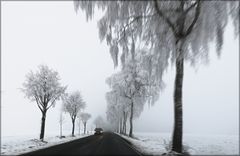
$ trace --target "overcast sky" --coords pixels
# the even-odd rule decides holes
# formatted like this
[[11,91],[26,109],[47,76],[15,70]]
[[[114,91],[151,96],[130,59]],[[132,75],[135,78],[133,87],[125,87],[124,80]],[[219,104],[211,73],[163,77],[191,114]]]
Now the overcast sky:
[[[100,43],[98,36],[97,20],[100,16],[91,22],[86,22],[85,17],[81,12],[77,14],[74,10],[73,2],[62,2],[64,1],[54,2],[21,2],[13,1],[11,2],[2,2],[1,15],[2,40],[1,59],[1,79],[2,83],[1,94],[2,98],[1,105],[1,123],[2,135],[39,134],[41,114],[36,104],[24,98],[24,94],[18,89],[22,87],[26,74],[31,70],[36,71],[38,65],[45,64],[59,72],[62,84],[68,85],[68,92],[79,90],[87,104],[85,111],[93,115],[89,125],[89,130],[92,126],[91,122],[98,115],[105,116],[106,108],[105,94],[109,89],[105,82],[106,78],[116,71],[114,68],[106,43]],[[222,55],[219,60],[215,53],[214,44],[210,49],[210,63],[207,65],[200,65],[195,69],[186,64],[183,89],[184,133],[228,134],[238,134],[239,129],[239,81],[239,43],[238,38],[234,39],[232,23],[230,21],[226,30]],[[172,132],[173,118],[173,84],[175,75],[174,68],[169,68],[164,77],[165,82],[167,86],[154,106],[146,107],[140,118],[134,121],[134,131],[143,132]],[[50,108],[47,114],[46,129],[46,135],[53,133],[57,133],[59,129],[58,121],[61,102],[59,101],[55,108]],[[70,116],[66,114],[65,133],[70,135],[71,124],[69,121]]]

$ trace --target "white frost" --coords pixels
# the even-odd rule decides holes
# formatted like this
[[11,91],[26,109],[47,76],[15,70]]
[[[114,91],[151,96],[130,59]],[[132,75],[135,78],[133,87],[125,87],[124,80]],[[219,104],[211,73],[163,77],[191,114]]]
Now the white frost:
[[[239,136],[237,135],[218,135],[188,134],[184,134],[183,140],[183,144],[188,147],[188,152],[192,155],[238,155],[239,153]],[[171,139],[171,134],[169,133],[135,133],[135,139],[130,138],[122,135],[122,137],[123,137],[128,140],[133,144],[136,149],[145,154],[150,155],[160,155],[167,152],[166,147],[166,141],[168,144]]]
[[88,134],[84,135],[76,135],[76,137],[66,136],[66,138],[64,138],[60,139],[59,136],[53,136],[55,135],[47,136],[43,142],[38,139],[36,139],[36,136],[30,136],[32,135],[26,136],[2,136],[1,139],[1,155],[16,155],[25,153],[33,151],[40,149],[46,148],[52,146],[70,141],[88,136],[90,135]]

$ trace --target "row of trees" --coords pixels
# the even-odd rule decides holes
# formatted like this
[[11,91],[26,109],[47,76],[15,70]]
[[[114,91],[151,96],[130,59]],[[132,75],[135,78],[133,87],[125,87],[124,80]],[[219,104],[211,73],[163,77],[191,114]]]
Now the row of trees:
[[[62,111],[65,112],[69,113],[72,123],[72,136],[74,136],[75,125],[75,121],[77,116],[81,119],[84,125],[84,133],[86,133],[86,124],[89,119],[91,115],[87,113],[80,113],[80,111],[86,107],[86,104],[83,99],[79,91],[76,91],[70,94],[66,93],[67,86],[63,86],[60,82],[60,78],[58,72],[55,71],[49,68],[49,67],[45,65],[41,65],[40,64],[39,69],[40,70],[35,73],[31,71],[26,75],[26,79],[24,83],[23,82],[23,86],[22,90],[26,97],[32,101],[36,102],[36,103],[42,114],[41,123],[40,140],[44,140],[45,127],[46,115],[49,108],[54,107],[56,103],[58,100],[62,100],[63,106],[63,107]],[[64,117],[63,119],[62,112],[61,111],[59,123],[60,121],[60,135],[62,135],[62,128]]]
[[129,136],[132,137],[133,135],[133,119],[139,117],[146,103],[151,104],[155,103],[159,96],[159,90],[163,87],[163,83],[161,79],[156,80],[152,79],[151,74],[147,70],[147,61],[145,57],[142,57],[141,52],[135,53],[134,51],[132,54],[125,58],[125,63],[121,71],[113,75],[106,80],[107,84],[110,86],[111,90],[106,93],[107,107],[107,119],[112,123],[116,123],[113,126],[115,131],[126,134],[127,126],[127,121],[129,118],[129,126],[130,124],[129,132]]
[[[76,11],[83,10],[86,14],[87,20],[92,19],[97,7],[104,13],[98,24],[99,30],[99,36],[101,41],[105,40],[109,46],[109,50],[115,66],[118,66],[118,56],[121,51],[121,62],[124,67],[126,64],[126,57],[135,53],[135,46],[139,49],[138,53],[148,59],[148,66],[147,70],[151,78],[156,81],[161,80],[164,73],[168,67],[170,62],[175,66],[176,71],[173,100],[174,106],[174,124],[171,153],[182,154],[183,115],[182,98],[182,92],[184,69],[184,62],[190,62],[193,66],[199,63],[208,61],[209,44],[215,42],[217,54],[220,56],[223,43],[224,31],[230,17],[235,27],[236,37],[239,33],[239,3],[234,1],[211,1],[195,0],[187,1],[183,0],[175,1],[165,1],[153,0],[151,1],[74,1]],[[116,103],[126,103],[131,108],[125,107],[128,111],[131,119],[134,114],[132,114],[134,105],[138,105],[138,102],[134,102],[136,97],[132,95],[132,89],[125,89],[130,91],[119,91],[123,89],[115,89],[116,84],[112,83],[111,86],[112,90],[106,95],[109,102],[108,106],[112,111],[121,105]],[[119,74],[112,77],[123,77],[121,80],[127,80],[124,76],[125,68]],[[139,96],[138,90],[145,90],[144,87],[137,89],[135,85],[130,85]],[[137,74],[133,71],[133,76],[130,84],[134,84],[134,80]],[[145,102],[141,91],[140,105]],[[113,121],[112,116],[108,111],[108,115]],[[128,86],[128,81],[121,83],[120,87],[125,82]],[[120,80],[114,80],[114,82],[119,82]],[[124,92],[128,93],[126,98]],[[115,121],[120,120],[118,116]],[[139,53],[143,50],[146,53]],[[129,102],[121,102],[126,100]]]
[[72,123],[72,136],[74,136],[75,126],[75,125],[76,118],[79,118],[79,132],[80,130],[80,121],[82,121],[84,126],[84,134],[86,134],[86,126],[87,122],[91,117],[92,116],[88,113],[80,112],[86,107],[86,103],[83,100],[81,95],[79,91],[76,91],[69,95],[65,95],[63,99],[63,111],[69,113]]

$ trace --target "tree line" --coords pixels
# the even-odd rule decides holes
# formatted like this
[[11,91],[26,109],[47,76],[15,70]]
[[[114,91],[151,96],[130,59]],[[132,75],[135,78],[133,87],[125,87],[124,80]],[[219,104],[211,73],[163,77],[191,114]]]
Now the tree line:
[[[38,69],[35,73],[31,71],[26,75],[26,79],[21,90],[27,98],[36,103],[42,114],[41,121],[40,140],[44,141],[45,128],[45,124],[47,112],[50,108],[55,106],[57,101],[62,100],[62,107],[59,120],[60,126],[60,139],[62,136],[62,130],[64,119],[63,112],[68,113],[71,119],[72,125],[72,136],[74,136],[75,130],[75,122],[77,117],[79,120],[79,125],[82,120],[84,128],[84,134],[86,133],[86,129],[87,121],[91,118],[91,114],[83,112],[81,112],[86,106],[86,102],[84,101],[82,96],[79,91],[77,91],[70,93],[66,93],[67,86],[63,86],[60,82],[60,78],[58,72],[51,69],[45,65],[40,65]],[[80,124],[79,126],[79,135],[80,133]]]
[[132,119],[140,114],[145,103],[150,100],[154,104],[164,85],[162,78],[167,69],[170,64],[174,66],[176,71],[173,91],[174,116],[172,142],[170,153],[172,154],[181,155],[183,151],[182,141],[183,129],[183,102],[182,93],[184,70],[184,65],[187,61],[194,67],[202,63],[208,63],[209,45],[215,42],[217,55],[221,57],[221,51],[224,39],[224,31],[227,24],[230,20],[234,25],[236,37],[239,33],[239,2],[235,1],[213,1],[195,0],[187,1],[183,0],[175,1],[162,1],[158,0],[144,1],[74,1],[75,11],[82,10],[86,15],[87,21],[93,19],[95,12],[103,12],[102,18],[98,21],[99,35],[100,41],[106,41],[115,67],[119,65],[119,59],[121,60],[122,70],[118,73],[111,76],[107,82],[112,90],[105,95],[108,102],[107,118],[111,121],[120,132],[126,132],[126,120],[129,119],[130,129],[129,136],[132,136]]

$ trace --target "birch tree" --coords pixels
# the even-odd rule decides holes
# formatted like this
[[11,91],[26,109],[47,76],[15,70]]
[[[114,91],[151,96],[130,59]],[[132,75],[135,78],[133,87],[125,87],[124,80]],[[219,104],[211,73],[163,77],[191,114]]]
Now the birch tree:
[[118,132],[119,128],[118,125],[119,127],[118,119],[119,119],[118,117],[119,111],[117,110],[116,103],[117,100],[116,97],[112,91],[108,92],[106,94],[107,107],[106,114],[107,121],[110,123],[109,125],[111,129],[115,132]]
[[26,75],[26,79],[21,90],[22,90],[26,97],[32,101],[36,102],[36,103],[42,114],[41,123],[40,140],[44,140],[45,126],[46,115],[49,108],[56,106],[55,105],[57,100],[61,100],[59,99],[65,94],[66,86],[62,86],[60,83],[60,78],[58,72],[55,71],[49,68],[49,67],[45,65],[41,65],[37,68],[40,69],[35,73],[31,71]]
[[[117,110],[122,110],[124,115],[125,115],[126,111],[129,111],[129,122],[130,126],[129,135],[131,138],[133,135],[133,120],[134,116],[135,118],[139,117],[144,108],[144,104],[146,104],[148,100],[153,104],[158,98],[158,94],[160,93],[155,91],[159,91],[161,87],[161,82],[156,83],[152,83],[149,78],[148,76],[148,72],[141,66],[142,64],[142,60],[137,56],[139,55],[134,55],[134,57],[128,58],[124,67],[119,73],[112,75],[108,80],[107,78],[107,82],[112,89],[112,92],[108,93],[110,94],[107,100],[110,103],[115,103],[115,107],[117,107]],[[122,122],[122,114],[119,114],[118,120],[119,120],[121,126]],[[121,129],[120,132],[122,131]]]
[[[126,127],[128,116],[130,109],[129,110],[130,102],[127,98],[122,97],[116,90],[112,90],[106,93],[107,109],[107,113],[106,111],[108,121],[111,123],[113,130],[114,128],[116,132],[120,132],[122,134],[126,134]],[[116,124],[113,124],[114,123]]]
[[158,71],[154,76],[160,79],[167,68],[170,60],[175,67],[176,71],[173,100],[174,104],[174,126],[172,142],[172,152],[178,154],[182,153],[182,136],[183,122],[182,118],[183,114],[182,105],[182,92],[184,69],[184,62],[190,62],[193,66],[200,63],[206,63],[208,60],[209,44],[215,42],[217,55],[221,56],[221,48],[223,44],[223,36],[226,24],[228,23],[230,16],[233,20],[233,23],[235,27],[236,36],[238,36],[239,29],[239,3],[234,1],[205,1],[201,0],[185,1],[181,0],[177,1],[161,1],[155,0],[151,1],[74,1],[76,11],[80,9],[86,13],[87,20],[92,20],[96,6],[105,13],[98,23],[100,40],[105,40],[109,46],[110,51],[115,67],[118,63],[119,48],[123,49],[122,56],[128,54],[126,48],[129,43],[129,38],[134,37],[135,40],[140,42],[139,45],[142,48],[147,48],[149,57],[150,71],[154,68]]
[[86,126],[87,122],[91,117],[92,116],[88,113],[82,113],[80,114],[81,118],[82,122],[83,122],[84,128],[84,134],[86,134]]
[[63,101],[64,109],[65,112],[68,112],[71,118],[72,124],[72,136],[74,136],[75,125],[75,121],[78,113],[80,110],[80,109],[84,109],[86,105],[79,91],[76,91],[71,94],[66,96]]

